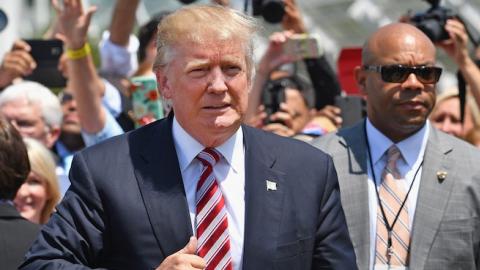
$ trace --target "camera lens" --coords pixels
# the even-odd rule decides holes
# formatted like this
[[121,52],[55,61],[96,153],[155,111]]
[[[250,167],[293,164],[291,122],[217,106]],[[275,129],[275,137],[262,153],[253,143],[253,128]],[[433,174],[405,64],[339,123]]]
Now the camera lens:
[[267,22],[272,23],[277,23],[281,22],[285,13],[284,6],[285,6],[283,2],[284,1],[274,0],[268,0],[263,3],[262,9],[262,13],[263,17]]
[[4,30],[8,24],[8,18],[4,11],[1,8],[0,11],[0,32]]

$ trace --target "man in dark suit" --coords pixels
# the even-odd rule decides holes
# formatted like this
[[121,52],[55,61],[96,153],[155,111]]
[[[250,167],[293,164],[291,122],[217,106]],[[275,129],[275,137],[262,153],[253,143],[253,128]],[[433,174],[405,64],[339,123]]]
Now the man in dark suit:
[[0,118],[0,216],[0,268],[8,270],[17,269],[23,259],[25,254],[37,235],[40,229],[39,225],[32,223],[22,217],[13,205],[13,200],[18,190],[27,177],[30,171],[30,166],[27,151],[20,134],[10,123],[3,118]]
[[251,40],[256,28],[253,19],[230,9],[218,6],[187,6],[164,18],[158,29],[158,55],[156,61],[157,80],[163,97],[171,101],[174,115],[81,152],[75,157],[70,175],[72,184],[57,212],[43,230],[28,254],[22,269],[104,268],[119,269],[355,269],[355,260],[341,207],[336,174],[330,158],[309,145],[241,125],[245,111],[253,74],[253,50]]
[[[371,35],[364,46],[362,56],[362,67],[356,67],[356,78],[367,99],[367,119],[356,125],[319,139],[312,144],[332,155],[338,174],[342,202],[349,230],[356,254],[359,269],[462,269],[479,269],[480,255],[480,171],[478,167],[480,152],[472,146],[433,127],[427,119],[435,103],[435,86],[442,69],[435,67],[435,46],[423,32],[411,25],[395,23],[383,27]],[[460,48],[459,43],[468,37],[460,37],[461,29],[452,29],[447,22],[446,28],[451,38],[444,43],[452,49]]]

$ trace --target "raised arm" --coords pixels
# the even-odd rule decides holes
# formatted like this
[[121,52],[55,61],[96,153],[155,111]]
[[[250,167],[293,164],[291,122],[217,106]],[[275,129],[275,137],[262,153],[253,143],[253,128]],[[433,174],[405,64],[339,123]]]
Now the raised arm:
[[[335,72],[327,60],[324,54],[317,58],[304,59],[305,64],[312,84],[315,90],[315,105],[316,109],[321,109],[328,105],[333,105],[334,103],[335,96],[340,95],[341,91],[341,87]],[[299,34],[308,32],[303,21],[301,12],[296,4],[295,0],[285,0],[285,15],[282,24],[284,30],[292,31]]]
[[262,57],[258,65],[258,66],[253,83],[252,89],[249,95],[249,103],[246,116],[246,122],[248,123],[251,119],[255,117],[258,108],[261,103],[261,97],[264,86],[269,79],[270,73],[283,64],[299,60],[299,59],[292,58],[295,56],[288,55],[283,52],[283,45],[293,33],[289,31],[282,32],[276,32],[270,36],[270,42],[266,52]]
[[138,69],[137,52],[140,43],[134,35],[131,35],[135,22],[135,15],[140,0],[117,0],[113,10],[112,19],[108,33],[104,33],[100,46],[101,68],[102,73],[114,76],[119,76],[124,77],[132,75]]
[[436,45],[443,48],[448,55],[457,65],[465,80],[466,84],[470,86],[470,90],[474,97],[477,104],[480,106],[480,70],[469,55],[468,46],[468,38],[465,27],[459,20],[449,19],[445,26],[446,31],[449,33],[450,39]]
[[97,133],[104,127],[106,119],[106,112],[102,105],[101,100],[106,86],[97,74],[87,39],[87,33],[91,17],[97,8],[93,6],[84,11],[81,0],[64,1],[63,9],[59,6],[57,0],[52,1],[57,13],[59,26],[61,31],[55,36],[64,42],[66,46],[68,73],[68,83],[67,87],[71,89],[78,106],[78,112],[82,129],[88,133]]
[[111,42],[120,46],[128,46],[130,34],[132,32],[135,22],[135,12],[138,6],[139,0],[117,0],[115,5],[111,23],[109,30],[110,32],[110,38],[109,38]]

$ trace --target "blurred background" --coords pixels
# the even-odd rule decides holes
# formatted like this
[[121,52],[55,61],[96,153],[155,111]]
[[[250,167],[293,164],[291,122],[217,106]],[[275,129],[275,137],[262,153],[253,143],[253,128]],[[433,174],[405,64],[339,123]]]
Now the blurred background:
[[[319,36],[329,61],[335,66],[341,48],[361,46],[368,34],[380,26],[398,20],[400,16],[409,13],[413,14],[427,10],[431,6],[425,1],[417,0],[296,0],[297,4],[301,10],[308,29]],[[0,8],[7,14],[8,23],[5,29],[1,32],[0,57],[9,49],[16,38],[28,38],[41,37],[48,27],[54,14],[49,0],[0,0]],[[480,0],[442,0],[441,5],[460,15],[469,26],[475,39],[479,40],[480,18]],[[85,5],[98,5],[98,10],[94,16],[89,35],[92,42],[96,43],[104,29],[108,28],[115,0],[84,0]],[[155,13],[162,10],[175,10],[183,5],[179,0],[143,0],[137,12],[137,24],[143,24]],[[263,35],[259,37],[257,53],[262,55],[269,33],[281,30],[281,25],[267,23],[260,17],[259,19],[264,25]],[[445,88],[455,83],[452,73],[447,72],[440,83],[439,88]],[[455,66],[440,51],[439,55],[440,63],[449,71],[454,72]],[[245,0],[230,0],[230,6],[243,11],[245,6]],[[253,5],[249,2],[248,11],[251,15]],[[209,3],[209,0],[197,0],[196,3]]]

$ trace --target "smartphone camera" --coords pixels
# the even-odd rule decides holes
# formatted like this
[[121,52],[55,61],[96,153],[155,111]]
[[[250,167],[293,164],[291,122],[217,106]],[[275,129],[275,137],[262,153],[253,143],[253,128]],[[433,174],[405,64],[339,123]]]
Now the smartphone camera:
[[294,34],[288,38],[287,42],[283,45],[283,49],[285,54],[302,59],[311,59],[320,58],[324,53],[323,48],[318,41],[319,40],[318,36],[314,35],[306,34]]
[[26,39],[26,43],[30,45],[31,49],[30,54],[37,64],[37,66],[31,74],[25,77],[25,79],[38,82],[48,87],[65,87],[66,83],[66,80],[58,69],[58,65],[63,51],[63,45],[62,41],[55,39],[48,40]]

